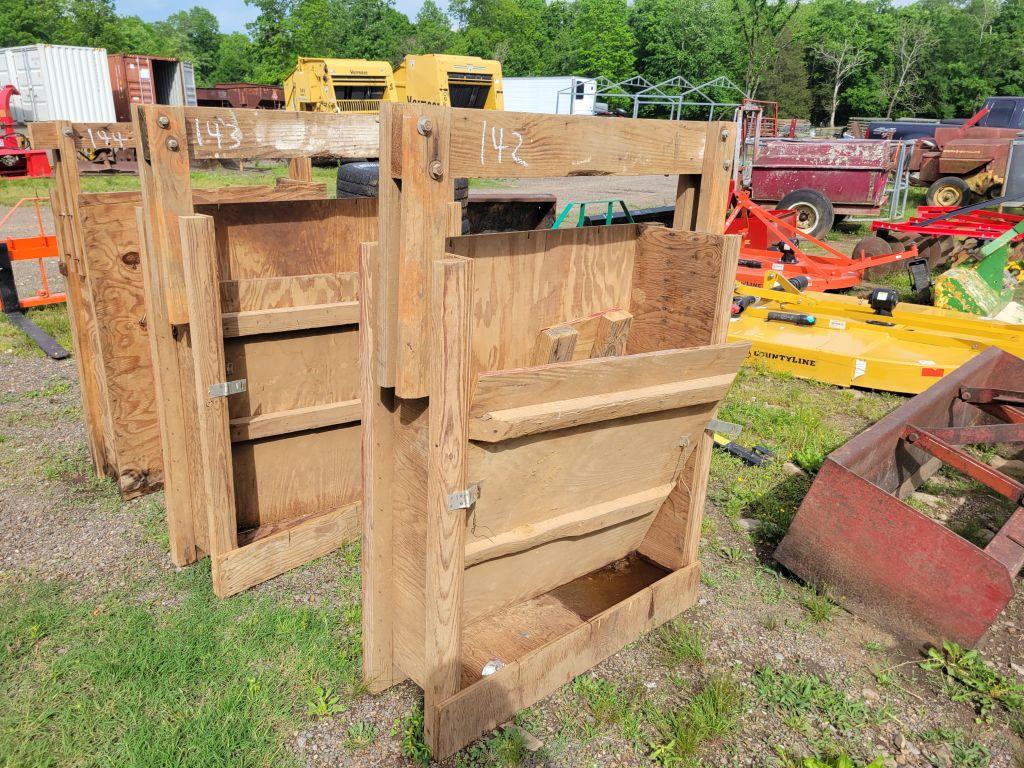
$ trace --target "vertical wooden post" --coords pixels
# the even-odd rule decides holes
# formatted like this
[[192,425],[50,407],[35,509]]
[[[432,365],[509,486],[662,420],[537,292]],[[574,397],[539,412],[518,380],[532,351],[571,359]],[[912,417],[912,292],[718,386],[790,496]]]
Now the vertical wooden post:
[[362,445],[362,607],[363,678],[371,692],[382,691],[401,680],[403,675],[394,667],[393,636],[393,520],[391,492],[394,461],[393,391],[377,385],[373,356],[379,326],[376,281],[381,278],[379,247],[377,243],[362,243],[361,250],[359,291],[360,309],[360,395],[362,407],[361,441]]
[[200,535],[191,497],[191,488],[200,482],[193,466],[198,466],[197,449],[191,442],[194,438],[195,403],[191,382],[192,374],[184,332],[173,327],[188,320],[177,216],[193,214],[183,109],[160,106],[156,107],[137,107],[133,112],[133,132],[136,140],[145,222],[147,257],[143,262],[149,338],[156,379],[166,381],[166,386],[158,393],[157,408],[164,451],[164,480],[172,562],[180,566],[199,560]]
[[198,440],[202,466],[204,506],[206,510],[209,550],[212,562],[214,592],[220,596],[226,596],[221,584],[218,557],[237,548],[237,533],[228,404],[227,396],[211,393],[211,387],[225,382],[225,362],[217,261],[216,234],[212,217],[200,215],[179,217],[179,228],[189,314],[191,347],[194,370],[195,395],[198,413]]
[[730,187],[736,142],[737,127],[734,123],[720,122],[708,123],[703,161],[702,179],[696,201],[695,227],[696,231],[722,235],[730,201]]
[[444,257],[444,239],[448,233],[447,205],[453,200],[454,184],[449,172],[450,111],[439,107],[415,104],[398,110],[402,166],[402,207],[398,246],[397,345],[395,380],[396,396],[410,399],[427,396],[429,389],[429,363],[432,353],[432,338],[422,331],[429,321],[431,265]]
[[425,735],[427,743],[436,748],[439,742],[439,704],[459,690],[462,631],[466,506],[453,500],[453,495],[467,490],[468,415],[471,384],[470,355],[470,330],[471,262],[465,259],[449,258],[437,262],[432,266],[431,329],[434,345],[430,371],[430,394],[427,465],[427,522],[425,600],[426,616],[425,639],[426,678],[425,695]]
[[289,177],[295,180],[309,182],[313,181],[311,157],[296,157],[289,160]]
[[53,172],[55,183],[51,195],[51,209],[54,214],[61,259],[66,274],[68,315],[76,345],[75,362],[82,393],[89,449],[97,477],[110,477],[112,461],[111,450],[112,424],[105,423],[109,420],[99,347],[98,330],[95,326],[87,273],[82,258],[84,248],[77,210],[80,185],[76,151],[69,121],[55,122],[57,138]]

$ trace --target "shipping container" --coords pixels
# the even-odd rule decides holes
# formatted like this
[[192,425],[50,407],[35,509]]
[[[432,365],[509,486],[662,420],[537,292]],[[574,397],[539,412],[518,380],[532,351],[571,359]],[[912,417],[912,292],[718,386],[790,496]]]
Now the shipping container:
[[38,121],[67,120],[77,122],[109,123],[116,119],[106,51],[101,48],[37,44],[0,49],[0,86],[11,84],[18,88],[20,95],[13,97],[11,104],[13,120],[20,123]]
[[595,115],[597,81],[590,78],[570,76],[562,77],[504,77],[504,105],[506,111],[555,114]]
[[232,108],[267,109],[284,109],[284,89],[279,86],[271,86],[248,83],[226,83],[214,85],[210,88],[197,88],[197,106]]
[[107,58],[117,121],[127,122],[131,120],[131,106],[138,104],[164,104],[174,106],[196,106],[196,91],[192,63],[168,58],[128,54],[111,54]]

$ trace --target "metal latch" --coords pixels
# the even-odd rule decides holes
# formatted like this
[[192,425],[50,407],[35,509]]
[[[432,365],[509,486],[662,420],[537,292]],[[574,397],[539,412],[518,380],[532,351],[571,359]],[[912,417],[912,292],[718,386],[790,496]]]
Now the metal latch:
[[464,490],[451,493],[448,498],[448,511],[454,511],[468,509],[472,507],[478,499],[480,495],[480,486],[479,482],[472,483]]
[[732,437],[738,437],[742,431],[742,426],[740,425],[716,419],[711,419],[708,424],[706,431]]
[[211,398],[224,397],[241,393],[246,391],[247,387],[247,379],[240,379],[212,384],[209,389],[209,395]]

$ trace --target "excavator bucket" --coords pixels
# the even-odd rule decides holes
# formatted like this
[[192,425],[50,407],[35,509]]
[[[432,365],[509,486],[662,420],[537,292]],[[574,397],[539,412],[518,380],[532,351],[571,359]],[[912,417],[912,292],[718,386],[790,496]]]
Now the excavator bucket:
[[[776,560],[806,582],[828,590],[847,608],[874,621],[914,644],[935,645],[950,639],[968,647],[975,644],[1014,595],[1014,579],[1024,564],[1024,485],[966,452],[963,446],[983,444],[1024,444],[1024,392],[1006,388],[1024,383],[1024,360],[991,347],[906,403],[828,456],[775,555]],[[1017,508],[983,550],[904,502],[911,493],[946,464],[1010,499]]]

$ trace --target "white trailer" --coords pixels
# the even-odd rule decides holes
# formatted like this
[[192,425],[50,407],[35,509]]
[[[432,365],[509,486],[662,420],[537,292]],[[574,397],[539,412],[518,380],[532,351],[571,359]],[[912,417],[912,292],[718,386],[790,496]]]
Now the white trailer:
[[591,115],[595,114],[597,84],[595,79],[572,76],[559,77],[503,77],[504,107],[506,111],[551,114],[564,114]]
[[11,110],[14,121],[22,123],[57,120],[104,123],[115,121],[115,111],[106,51],[101,48],[39,44],[0,49],[0,86],[11,84],[18,88],[20,95],[12,97]]

